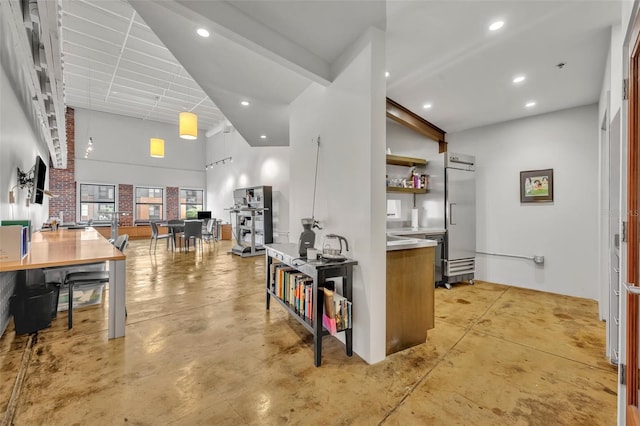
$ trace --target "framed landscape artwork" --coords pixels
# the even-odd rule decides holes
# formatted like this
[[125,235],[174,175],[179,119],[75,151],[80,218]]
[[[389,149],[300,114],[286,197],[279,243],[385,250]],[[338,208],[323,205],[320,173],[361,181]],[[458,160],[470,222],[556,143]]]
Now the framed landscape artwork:
[[522,171],[520,173],[520,195],[521,203],[549,202],[553,202],[553,169],[546,169],[542,170]]

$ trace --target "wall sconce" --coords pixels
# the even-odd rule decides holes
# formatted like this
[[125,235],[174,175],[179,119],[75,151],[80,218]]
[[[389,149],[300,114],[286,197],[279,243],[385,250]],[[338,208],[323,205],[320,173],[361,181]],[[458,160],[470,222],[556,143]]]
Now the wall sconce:
[[214,165],[224,164],[233,162],[233,160],[231,156],[224,158],[208,164],[205,166],[205,170],[207,170],[211,168],[213,168]]

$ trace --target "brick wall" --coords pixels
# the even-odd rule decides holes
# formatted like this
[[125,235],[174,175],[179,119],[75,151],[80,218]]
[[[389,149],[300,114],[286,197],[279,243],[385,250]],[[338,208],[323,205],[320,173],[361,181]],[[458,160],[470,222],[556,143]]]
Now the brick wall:
[[58,217],[61,210],[64,216],[63,218],[64,222],[74,222],[76,219],[76,192],[75,169],[75,129],[74,110],[68,107],[65,114],[66,124],[67,152],[67,169],[61,169],[53,168],[50,160],[49,186],[50,191],[59,197],[49,198],[49,217]]
[[179,219],[179,187],[166,187],[166,198],[167,216],[167,220]]
[[118,184],[118,211],[122,213],[119,216],[119,226],[133,226],[133,185],[125,184]]

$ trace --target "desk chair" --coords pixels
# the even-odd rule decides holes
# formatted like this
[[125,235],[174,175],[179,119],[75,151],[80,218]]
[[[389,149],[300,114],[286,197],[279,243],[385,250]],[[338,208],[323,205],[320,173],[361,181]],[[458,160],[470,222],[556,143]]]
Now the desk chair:
[[200,250],[202,251],[202,221],[186,221],[184,231],[181,235],[181,237],[186,243],[186,251],[189,252],[189,244],[191,239],[194,238],[194,244],[197,250],[197,241],[200,240]]
[[167,241],[167,249],[169,248],[169,244],[170,240],[172,237],[172,235],[168,233],[166,234],[159,234],[158,226],[157,223],[152,221],[150,224],[152,232],[150,243],[149,252],[151,252],[151,247],[154,240],[155,240],[154,253],[156,252],[158,239],[166,239]]
[[[73,325],[73,293],[74,287],[83,285],[109,282],[109,271],[80,271],[66,274],[64,282],[68,287],[68,329],[71,329]],[[123,252],[128,242],[129,234],[124,234],[119,236],[113,244],[117,249]],[[125,316],[126,314],[126,307],[125,309]]]

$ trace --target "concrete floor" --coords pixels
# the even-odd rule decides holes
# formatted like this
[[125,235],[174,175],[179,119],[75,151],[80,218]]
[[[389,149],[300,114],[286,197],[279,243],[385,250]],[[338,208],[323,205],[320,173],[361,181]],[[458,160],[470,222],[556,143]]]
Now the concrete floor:
[[[324,337],[322,366],[315,369],[310,335],[276,303],[266,312],[264,297],[264,257],[242,258],[226,254],[231,245],[228,241],[205,247],[203,254],[166,252],[161,241],[156,255],[148,255],[148,241],[132,241],[127,249],[128,290],[126,338],[107,340],[106,304],[74,310],[74,329],[66,330],[66,313],[61,313],[51,328],[38,332],[13,420],[16,425],[63,424],[152,424],[271,425],[290,424],[421,425],[585,425],[616,424],[616,369],[605,360],[605,324],[598,321],[597,302],[481,282],[474,286],[456,285],[452,290],[436,289],[436,326],[424,344],[390,356],[377,365],[368,365],[357,356],[346,357],[342,343],[331,337]],[[27,336],[15,336],[11,324],[0,340],[0,402],[5,410],[25,351]]]

